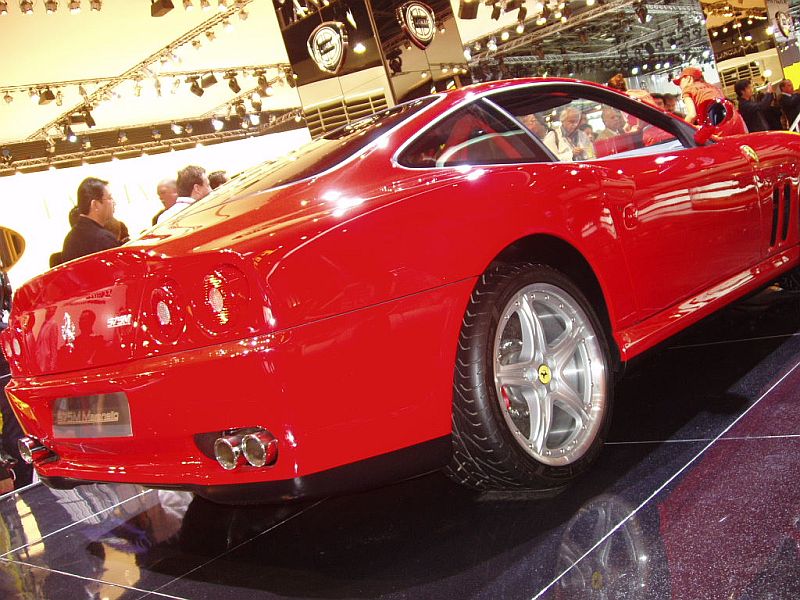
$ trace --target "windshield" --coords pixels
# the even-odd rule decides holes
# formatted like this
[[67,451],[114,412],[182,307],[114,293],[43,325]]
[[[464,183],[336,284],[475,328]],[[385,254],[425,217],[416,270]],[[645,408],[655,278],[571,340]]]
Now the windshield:
[[396,106],[363,118],[336,129],[312,141],[273,161],[261,164],[237,176],[225,188],[229,195],[237,194],[257,184],[259,189],[268,189],[294,182],[316,175],[338,164],[361,150],[384,133],[397,125],[433,102],[437,97],[431,96]]

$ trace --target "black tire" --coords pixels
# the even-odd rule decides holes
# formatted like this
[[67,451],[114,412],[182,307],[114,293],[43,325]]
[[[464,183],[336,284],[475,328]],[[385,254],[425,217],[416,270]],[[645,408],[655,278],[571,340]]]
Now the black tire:
[[[612,364],[605,331],[585,296],[565,275],[546,265],[525,263],[493,266],[480,278],[473,292],[463,320],[455,368],[452,425],[453,453],[445,474],[460,484],[479,490],[550,489],[562,487],[586,470],[595,459],[604,441],[610,420],[613,392]],[[559,356],[569,356],[573,344],[575,354],[548,376],[547,358],[542,358],[542,366],[532,370],[539,355],[564,346]],[[495,369],[516,368],[524,364],[526,371],[520,387],[501,385],[506,371],[498,375]],[[516,341],[509,332],[516,328],[514,320],[540,324],[527,332],[533,343],[526,349],[522,324]],[[590,380],[582,385],[575,376],[582,364]],[[563,401],[579,388],[574,395],[581,403]],[[551,413],[547,418],[537,419],[548,406]],[[551,456],[550,440],[558,441],[559,435],[564,445],[553,444]],[[521,307],[520,298],[530,308],[528,313]],[[527,440],[524,434],[526,418],[529,426]],[[532,354],[531,360],[520,359],[527,352]],[[532,403],[524,398],[532,396],[540,403]],[[564,332],[557,334],[558,325],[564,325]],[[536,345],[536,331],[543,335]]]

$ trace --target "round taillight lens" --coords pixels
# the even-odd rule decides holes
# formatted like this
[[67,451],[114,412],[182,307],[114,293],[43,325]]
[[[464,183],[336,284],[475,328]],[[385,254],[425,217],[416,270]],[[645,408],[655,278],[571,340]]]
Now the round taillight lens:
[[151,337],[158,343],[174,343],[178,340],[185,329],[185,321],[183,307],[177,289],[177,285],[171,281],[165,281],[151,292],[149,309],[152,316],[149,320]]
[[249,284],[244,273],[236,267],[226,264],[218,267],[204,276],[202,286],[202,295],[196,303],[196,316],[201,327],[208,333],[213,335],[229,330],[239,322],[250,297]]

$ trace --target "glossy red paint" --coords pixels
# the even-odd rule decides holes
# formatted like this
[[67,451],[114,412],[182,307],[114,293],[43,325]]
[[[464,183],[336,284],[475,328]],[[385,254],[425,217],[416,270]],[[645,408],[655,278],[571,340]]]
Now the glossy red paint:
[[[541,86],[548,82],[526,80],[481,85],[449,93],[364,147],[340,165],[312,177],[270,189],[252,173],[127,246],[57,267],[19,288],[3,346],[12,366],[11,401],[26,431],[55,452],[59,459],[36,466],[42,476],[169,486],[218,485],[293,480],[449,435],[455,349],[462,317],[477,277],[513,246],[529,238],[573,253],[564,268],[580,259],[590,269],[601,295],[596,309],[605,316],[620,359],[627,360],[798,264],[800,231],[798,200],[800,135],[773,133],[719,139],[714,145],[577,163],[521,163],[414,169],[402,167],[393,159],[404,142],[441,116],[484,95],[518,85]],[[134,435],[122,438],[58,439],[53,436],[53,404],[57,398],[117,392],[128,394]],[[225,471],[197,445],[194,435],[255,426],[265,427],[280,440],[275,466]],[[774,190],[789,190],[788,206],[773,211]],[[778,236],[772,241],[773,218],[777,213]]]

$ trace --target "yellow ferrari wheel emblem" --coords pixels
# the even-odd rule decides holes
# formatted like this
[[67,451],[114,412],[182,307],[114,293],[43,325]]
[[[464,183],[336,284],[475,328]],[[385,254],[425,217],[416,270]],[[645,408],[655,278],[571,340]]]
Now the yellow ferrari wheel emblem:
[[545,385],[551,381],[552,376],[550,368],[547,365],[543,364],[538,368],[538,377],[540,382]]

